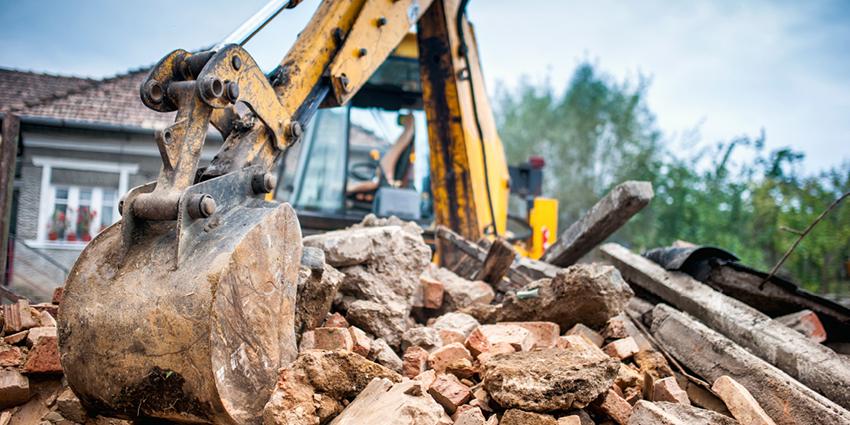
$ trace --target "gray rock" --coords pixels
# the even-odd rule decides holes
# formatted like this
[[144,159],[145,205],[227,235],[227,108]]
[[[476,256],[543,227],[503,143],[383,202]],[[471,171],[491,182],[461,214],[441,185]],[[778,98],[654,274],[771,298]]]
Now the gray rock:
[[[302,257],[302,264],[299,271],[296,306],[295,311],[295,325],[296,333],[300,335],[304,332],[321,326],[329,311],[343,278],[343,274],[324,262],[323,252],[314,248],[305,248]],[[305,264],[305,258],[309,260],[309,264]],[[313,253],[314,249],[317,253]]]
[[470,281],[459,276],[447,269],[431,264],[422,275],[443,283],[444,289],[443,304],[440,311],[447,312],[456,310],[465,307],[477,304],[489,304],[495,298],[495,292],[491,286],[485,282],[481,281]]
[[380,338],[372,341],[371,349],[369,357],[374,359],[374,361],[392,370],[401,373],[403,366],[403,361],[389,345],[385,340]]
[[444,329],[453,330],[461,333],[467,336],[481,324],[475,318],[468,314],[459,312],[450,312],[438,317],[431,326],[438,331]]
[[586,347],[574,345],[569,346],[565,349],[548,349],[526,352],[520,352],[496,355],[484,363],[483,385],[492,399],[504,408],[515,408],[529,411],[544,412],[581,408],[609,389],[618,373],[619,362],[588,343]]
[[404,333],[403,332],[401,346],[402,352],[411,346],[418,346],[430,352],[442,346],[442,340],[438,330],[430,327],[415,327],[407,329]]
[[346,318],[350,324],[355,326],[379,338],[382,338],[393,347],[399,347],[401,342],[401,336],[408,327],[407,316],[409,312],[404,306],[397,303],[388,303],[384,304],[376,302],[363,300],[357,300],[348,304]]

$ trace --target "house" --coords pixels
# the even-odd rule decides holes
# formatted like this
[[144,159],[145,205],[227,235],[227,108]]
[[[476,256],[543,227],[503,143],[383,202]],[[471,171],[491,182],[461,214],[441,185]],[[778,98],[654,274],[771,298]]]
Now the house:
[[[175,113],[160,113],[147,109],[139,99],[139,87],[149,70],[142,69],[103,79],[79,78],[6,69],[0,69],[0,112],[16,114],[21,121],[13,197],[12,220],[10,227],[10,259],[7,271],[12,291],[36,299],[49,297],[54,287],[62,284],[65,275],[88,241],[102,229],[119,219],[118,198],[133,187],[156,179],[161,166],[160,155],[153,138],[154,131],[171,125]],[[209,161],[221,144],[221,136],[210,132],[201,160]]]

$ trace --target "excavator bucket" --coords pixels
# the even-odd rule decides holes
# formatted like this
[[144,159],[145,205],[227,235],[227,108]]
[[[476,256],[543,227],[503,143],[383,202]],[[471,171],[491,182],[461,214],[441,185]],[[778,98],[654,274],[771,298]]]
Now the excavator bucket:
[[147,227],[126,253],[122,252],[122,222],[117,223],[99,235],[86,248],[69,274],[59,318],[61,357],[69,385],[88,408],[122,417],[154,417],[183,422],[256,423],[275,383],[278,369],[293,360],[297,353],[294,330],[294,304],[301,250],[300,227],[291,206],[255,200],[249,204],[218,211],[202,222],[191,255],[177,264],[177,222],[156,222]]
[[[70,387],[90,411],[129,419],[154,418],[186,423],[260,423],[263,407],[275,385],[278,369],[293,360],[297,354],[294,326],[294,306],[302,245],[300,226],[291,206],[262,199],[274,187],[274,179],[263,165],[243,165],[211,177],[198,171],[199,157],[210,122],[223,129],[237,95],[258,116],[271,122],[269,108],[257,100],[258,89],[267,97],[274,93],[252,59],[237,46],[231,45],[216,52],[194,55],[180,50],[170,53],[154,67],[141,89],[142,101],[155,111],[177,110],[175,124],[155,134],[164,164],[156,182],[132,189],[119,203],[123,219],[100,234],[84,250],[68,276],[58,322],[61,361]],[[286,119],[276,119],[274,129],[256,120],[252,131],[274,140]],[[225,133],[229,147],[253,146],[257,138],[239,139],[250,131]],[[244,85],[242,96],[237,89],[223,90],[238,81]]]

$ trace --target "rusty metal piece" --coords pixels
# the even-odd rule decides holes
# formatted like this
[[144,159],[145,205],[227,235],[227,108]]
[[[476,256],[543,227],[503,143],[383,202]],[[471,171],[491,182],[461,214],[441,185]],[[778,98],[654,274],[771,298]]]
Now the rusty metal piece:
[[277,370],[295,358],[294,304],[301,250],[301,233],[292,207],[251,199],[241,205],[215,214],[222,224],[199,230],[191,255],[176,267],[172,253],[178,242],[173,221],[148,222],[127,253],[122,255],[121,221],[107,229],[88,244],[69,275],[59,319],[59,341],[63,366],[70,386],[87,409],[131,419],[151,417],[180,422],[260,423],[263,408],[277,379]]

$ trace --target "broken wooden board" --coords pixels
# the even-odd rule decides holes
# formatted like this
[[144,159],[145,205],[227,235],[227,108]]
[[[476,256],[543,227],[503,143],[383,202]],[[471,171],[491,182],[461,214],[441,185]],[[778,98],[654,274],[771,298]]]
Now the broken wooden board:
[[583,216],[560,235],[557,241],[546,250],[541,260],[560,267],[566,267],[573,264],[625,224],[631,217],[648,205],[654,195],[651,183],[643,181],[627,181],[617,186],[598,202]]

